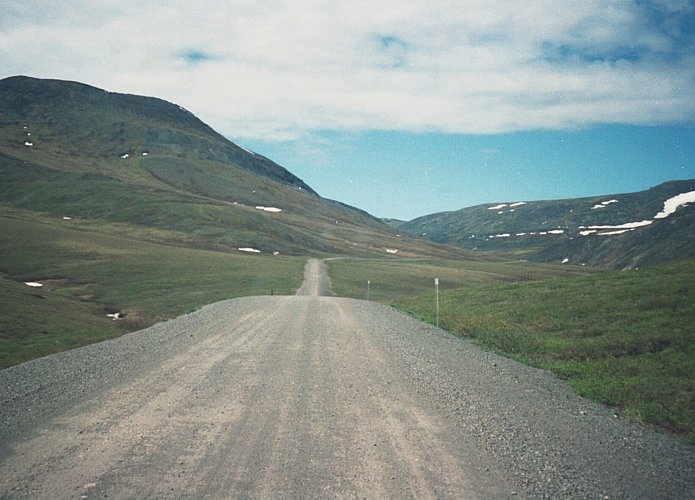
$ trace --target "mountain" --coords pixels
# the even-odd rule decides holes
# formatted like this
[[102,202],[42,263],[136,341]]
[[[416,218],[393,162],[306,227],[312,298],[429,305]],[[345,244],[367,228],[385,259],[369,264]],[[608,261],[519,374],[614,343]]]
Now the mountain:
[[109,92],[80,83],[18,76],[0,80],[0,208],[38,212],[67,220],[105,221],[151,228],[150,237],[169,243],[211,249],[301,255],[341,254],[375,256],[398,250],[398,255],[456,255],[455,251],[417,239],[399,236],[395,230],[363,211],[320,196],[302,180],[269,159],[230,142],[182,107],[156,98]]
[[457,245],[468,249],[496,251],[521,258],[550,262],[593,265],[625,269],[695,257],[695,189],[695,179],[668,182],[642,192],[550,201],[516,201],[475,206],[452,212],[437,213],[401,223],[390,221],[391,225],[401,231],[420,236],[439,243]]
[[18,76],[0,81],[0,112],[4,122],[26,122],[35,133],[40,133],[41,146],[64,150],[76,156],[105,159],[146,152],[152,155],[175,155],[231,163],[260,175],[313,192],[306,184],[282,167],[263,156],[251,153],[226,139],[183,108],[157,98],[108,92],[80,83],[55,80],[44,80]]

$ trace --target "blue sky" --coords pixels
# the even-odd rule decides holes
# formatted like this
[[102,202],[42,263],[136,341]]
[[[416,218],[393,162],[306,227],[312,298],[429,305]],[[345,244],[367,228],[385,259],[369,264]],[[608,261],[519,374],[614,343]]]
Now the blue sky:
[[296,0],[229,0],[124,0],[0,1],[0,78],[17,74],[79,81],[113,91],[156,96],[182,105],[230,139],[285,166],[323,195],[360,207],[378,216],[406,219],[477,204],[609,194],[641,190],[670,179],[695,178],[695,4],[693,0],[536,0],[527,3],[498,0]]
[[[302,152],[296,153],[281,144],[256,144],[256,150],[280,162],[302,178],[311,180],[310,185],[323,195],[367,210],[375,215],[409,220],[422,215],[480,204],[566,198],[639,191],[668,180],[695,178],[695,128],[684,126],[651,127],[619,125],[604,125],[568,131],[533,131],[486,135],[393,132],[365,132],[358,134],[325,133],[324,138],[336,144],[337,152],[323,152],[324,157],[310,159]],[[340,182],[336,182],[335,172],[340,172]]]

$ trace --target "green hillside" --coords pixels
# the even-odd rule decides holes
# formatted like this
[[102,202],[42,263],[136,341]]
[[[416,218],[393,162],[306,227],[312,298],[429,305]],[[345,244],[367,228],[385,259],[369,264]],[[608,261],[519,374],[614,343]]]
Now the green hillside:
[[0,201],[4,206],[76,219],[127,223],[168,231],[173,243],[217,250],[256,249],[264,254],[317,255],[332,253],[355,255],[386,255],[386,247],[407,255],[453,254],[458,253],[417,239],[399,237],[393,229],[363,211],[321,197],[301,180],[270,160],[231,143],[181,107],[155,98],[111,93],[79,83],[14,77],[0,81],[0,146]]
[[632,271],[591,272],[589,267],[503,263],[471,263],[438,261],[401,263],[397,266],[371,261],[337,260],[329,262],[333,287],[340,295],[366,297],[366,281],[371,280],[370,298],[397,307],[431,323],[436,322],[436,303],[433,277],[440,278],[439,325],[457,335],[468,337],[483,346],[531,365],[550,370],[566,380],[576,392],[592,400],[612,406],[620,413],[642,424],[651,425],[687,438],[695,443],[695,294],[695,259]]
[[[184,247],[156,242],[176,239],[176,235],[115,223],[83,222],[6,210],[0,214],[0,232],[5,236],[0,239],[0,309],[0,367],[120,335],[190,311],[205,304],[237,296],[279,294],[293,294],[302,282],[305,257],[249,256]],[[120,313],[123,317],[117,321],[106,316],[110,313]],[[29,287],[25,282],[41,284],[40,288]]]
[[[509,256],[558,263],[563,262],[626,269],[684,259],[695,258],[695,207],[685,204],[663,219],[654,217],[664,209],[664,203],[675,196],[686,193],[695,194],[695,180],[669,182],[642,192],[562,200],[494,203],[424,216],[407,222],[390,222],[398,230],[423,237],[439,243],[456,245],[468,249],[501,252]],[[622,227],[628,224],[644,224],[637,227]]]

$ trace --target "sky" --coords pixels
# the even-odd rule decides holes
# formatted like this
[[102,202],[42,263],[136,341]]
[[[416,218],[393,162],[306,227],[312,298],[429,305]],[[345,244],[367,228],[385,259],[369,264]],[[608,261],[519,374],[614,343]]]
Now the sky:
[[377,216],[404,219],[486,203],[526,201],[622,193],[642,190],[672,179],[695,179],[695,0],[383,0],[376,2],[361,0],[118,0],[0,0],[0,78],[17,75],[78,81],[111,91],[158,97],[183,106],[232,141],[268,157],[290,170],[323,196],[356,206]]

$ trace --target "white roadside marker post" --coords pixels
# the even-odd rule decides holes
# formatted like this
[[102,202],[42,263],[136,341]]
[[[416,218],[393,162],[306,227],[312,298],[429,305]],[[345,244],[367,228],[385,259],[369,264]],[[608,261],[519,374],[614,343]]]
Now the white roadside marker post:
[[371,300],[370,299],[370,280],[368,280],[367,283],[367,301]]
[[436,297],[436,326],[438,329],[439,325],[439,279],[435,277],[434,281],[435,285]]

